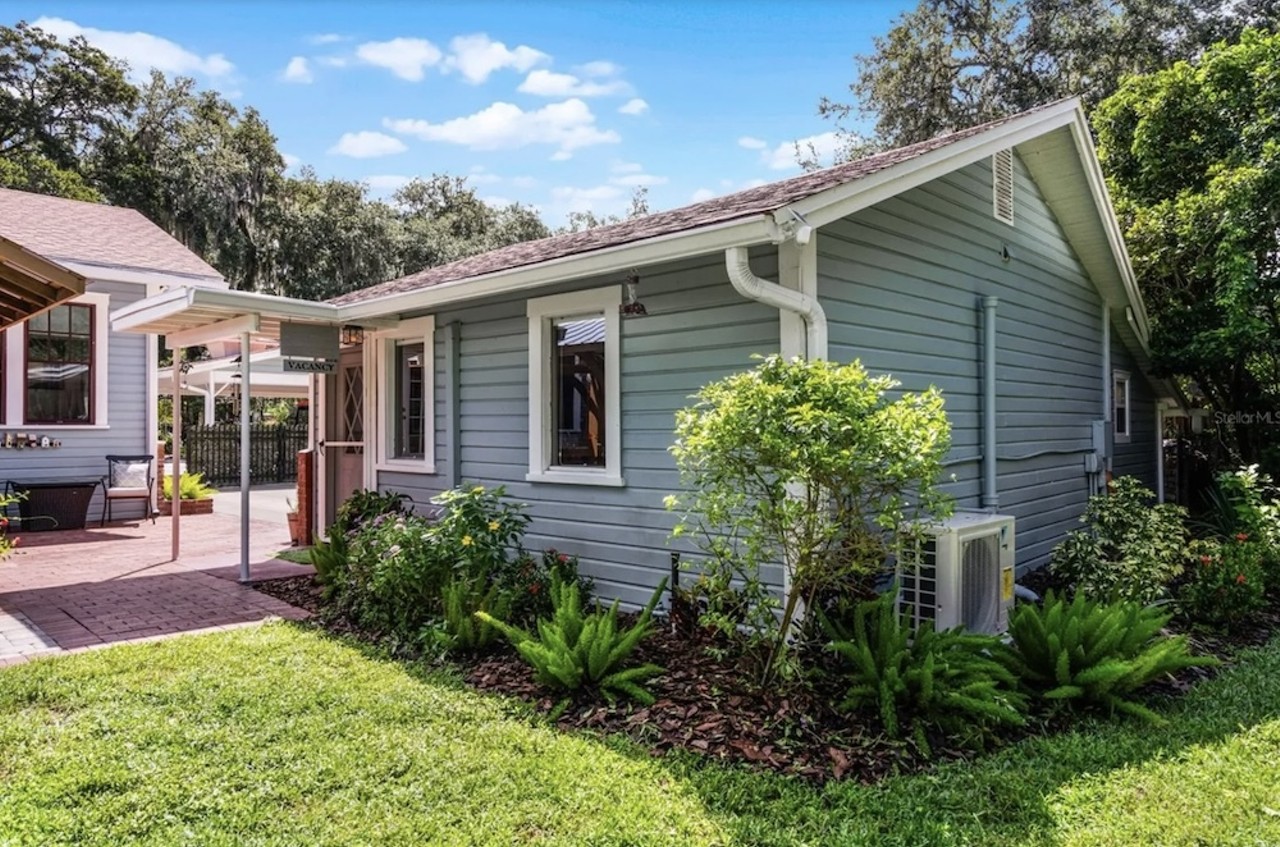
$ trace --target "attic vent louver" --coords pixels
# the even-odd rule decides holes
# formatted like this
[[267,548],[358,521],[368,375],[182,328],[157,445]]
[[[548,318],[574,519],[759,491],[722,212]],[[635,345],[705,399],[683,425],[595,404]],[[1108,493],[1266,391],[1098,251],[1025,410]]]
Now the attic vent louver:
[[1004,149],[995,153],[992,160],[993,180],[993,205],[994,215],[996,219],[1010,225],[1014,225],[1013,176],[1013,155],[1011,149]]

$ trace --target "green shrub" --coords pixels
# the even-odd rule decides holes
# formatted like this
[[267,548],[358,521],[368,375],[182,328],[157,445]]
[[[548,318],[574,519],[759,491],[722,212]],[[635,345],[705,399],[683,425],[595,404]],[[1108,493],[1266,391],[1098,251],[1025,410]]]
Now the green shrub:
[[456,572],[472,578],[494,579],[505,570],[512,552],[518,551],[523,534],[529,522],[525,505],[506,500],[504,486],[488,489],[481,485],[470,485],[453,489],[437,495],[431,502],[440,506],[443,511],[431,530],[432,542],[451,551]]
[[515,558],[499,577],[499,581],[512,597],[512,605],[509,616],[500,616],[509,622],[519,624],[532,624],[542,617],[549,617],[553,612],[551,590],[553,579],[557,578],[564,583],[577,582],[584,602],[594,593],[594,582],[591,578],[580,574],[578,557],[547,548],[537,557],[525,553]]
[[1182,572],[1187,540],[1184,508],[1171,504],[1153,504],[1154,495],[1135,478],[1123,476],[1112,480],[1109,493],[1091,496],[1081,521],[1088,528],[1072,532],[1053,552],[1051,570],[1078,591],[1096,599],[1121,599],[1150,603],[1164,596],[1170,583]]
[[1265,576],[1263,563],[1267,545],[1250,539],[1248,535],[1242,533],[1228,541],[1195,541],[1189,548],[1190,562],[1178,598],[1180,607],[1187,616],[1196,621],[1229,628],[1246,621],[1265,605]]
[[1017,688],[1017,679],[1000,658],[1009,650],[997,637],[965,633],[961,628],[938,632],[929,624],[913,632],[908,616],[899,613],[896,590],[858,605],[847,641],[832,627],[833,640],[829,646],[845,660],[848,689],[841,709],[875,709],[890,737],[897,738],[910,728],[921,751],[930,755],[924,729],[931,725],[966,743],[981,741],[989,728],[997,724],[1022,725],[1027,701]]
[[588,614],[583,608],[580,588],[577,582],[564,582],[556,575],[551,582],[552,616],[537,621],[537,635],[501,621],[486,612],[477,612],[477,618],[499,630],[535,670],[538,682],[553,688],[571,692],[593,685],[611,704],[621,695],[627,695],[645,704],[652,704],[654,697],[642,686],[645,681],[662,673],[664,669],[652,664],[626,667],[626,662],[641,640],[653,630],[652,613],[667,585],[664,578],[634,624],[629,629],[618,631],[619,602],[615,601],[607,611],[599,609]]
[[[761,681],[767,684],[787,662],[797,612],[823,593],[839,592],[884,569],[890,553],[922,518],[945,515],[951,503],[937,488],[950,444],[950,429],[938,390],[891,395],[898,383],[889,376],[872,376],[858,363],[788,360],[775,354],[750,371],[734,374],[702,387],[693,406],[676,413],[676,440],[671,448],[687,493],[667,497],[667,507],[684,513],[674,535],[694,537],[708,558],[697,566],[715,586],[745,586],[745,591],[710,594],[706,623],[720,628],[728,637],[744,637],[748,653],[758,659]],[[764,586],[761,571],[781,567],[787,591],[780,601]]]
[[1191,666],[1215,664],[1216,659],[1190,656],[1185,637],[1166,637],[1160,632],[1171,617],[1157,608],[1130,601],[1105,603],[1089,599],[1085,593],[1077,592],[1071,603],[1049,592],[1042,606],[1022,603],[1010,615],[1009,632],[1013,642],[1012,667],[1026,686],[1047,700],[1071,706],[1106,708],[1110,711],[1130,714],[1154,723],[1162,721],[1156,713],[1132,698],[1136,691],[1158,677]]
[[406,641],[415,639],[420,630],[439,613],[441,592],[454,573],[451,551],[433,541],[430,521],[420,517],[395,515],[373,520],[357,533],[351,543],[348,568],[349,574],[347,608],[362,625]]
[[[409,500],[408,495],[389,491],[383,492],[363,488],[351,494],[339,507],[335,516],[334,526],[343,533],[352,534],[360,531],[364,526],[381,517],[392,516],[404,516],[412,513],[411,507],[406,505]],[[334,528],[330,527],[331,536]]]
[[[180,476],[179,487],[180,500],[208,500],[218,493],[217,489],[206,484],[201,473],[184,473]],[[172,476],[167,475],[163,478],[162,487],[162,497],[167,500],[172,500]]]
[[458,577],[446,584],[442,591],[442,614],[439,621],[423,629],[419,638],[426,647],[444,651],[475,652],[488,647],[500,634],[496,627],[475,614],[482,611],[496,620],[508,620],[511,614],[512,596],[499,585]]
[[331,531],[328,540],[316,539],[309,551],[310,560],[316,574],[316,581],[324,588],[323,597],[327,600],[335,598],[345,590],[349,573],[349,541],[346,533]]

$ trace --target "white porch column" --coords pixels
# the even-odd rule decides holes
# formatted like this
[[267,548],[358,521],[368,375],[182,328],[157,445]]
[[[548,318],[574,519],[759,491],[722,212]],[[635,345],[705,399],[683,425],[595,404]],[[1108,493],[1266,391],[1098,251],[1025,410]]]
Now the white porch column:
[[172,441],[171,500],[171,560],[177,561],[180,553],[180,519],[181,507],[180,484],[181,428],[182,424],[181,409],[181,360],[182,348],[175,347],[171,349],[172,357]]
[[207,426],[215,423],[215,371],[211,369],[207,374],[206,381],[207,382],[204,406],[204,415],[203,424]]
[[241,384],[240,388],[241,446],[240,468],[241,486],[241,525],[240,529],[241,541],[241,554],[239,576],[240,582],[248,582],[250,578],[249,561],[250,480],[251,449],[250,426],[251,368],[250,363],[250,334],[246,332],[241,334]]

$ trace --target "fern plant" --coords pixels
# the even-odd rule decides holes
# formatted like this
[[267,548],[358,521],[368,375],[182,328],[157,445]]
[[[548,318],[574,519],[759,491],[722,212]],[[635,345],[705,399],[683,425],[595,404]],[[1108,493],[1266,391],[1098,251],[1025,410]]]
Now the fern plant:
[[626,695],[647,705],[654,703],[653,695],[642,686],[645,681],[662,673],[665,669],[653,664],[626,667],[627,660],[643,638],[653,630],[652,613],[666,587],[664,578],[632,627],[620,631],[618,624],[619,605],[616,600],[608,610],[584,611],[578,581],[564,581],[553,571],[551,588],[552,616],[537,621],[537,634],[503,622],[488,612],[478,611],[475,618],[499,630],[535,670],[538,681],[549,687],[572,692],[590,686],[597,688],[609,703],[614,703],[620,695]]
[[876,709],[889,737],[899,738],[909,727],[921,752],[930,755],[924,729],[930,725],[966,742],[980,741],[992,725],[1023,725],[1027,699],[1018,691],[1017,679],[1007,667],[1006,646],[996,637],[966,633],[960,628],[936,632],[930,623],[914,631],[908,618],[898,612],[896,590],[858,605],[848,639],[839,639],[840,633],[828,623],[828,632],[836,639],[828,646],[846,660],[849,685],[842,710]]
[[441,649],[464,652],[474,652],[488,647],[500,634],[498,628],[475,613],[482,612],[496,620],[508,619],[513,607],[512,595],[496,584],[486,586],[484,581],[457,577],[445,585],[441,594],[443,614],[437,624],[423,630],[422,640]]
[[1011,666],[1027,686],[1044,698],[1070,706],[1103,707],[1112,712],[1126,713],[1157,724],[1164,719],[1132,697],[1139,688],[1161,676],[1187,667],[1217,664],[1216,658],[1191,656],[1185,638],[1163,636],[1160,632],[1171,617],[1157,608],[1130,601],[1106,603],[1091,600],[1079,591],[1071,602],[1049,592],[1042,607],[1032,604],[1019,605],[1010,616],[1009,632],[1014,646]]

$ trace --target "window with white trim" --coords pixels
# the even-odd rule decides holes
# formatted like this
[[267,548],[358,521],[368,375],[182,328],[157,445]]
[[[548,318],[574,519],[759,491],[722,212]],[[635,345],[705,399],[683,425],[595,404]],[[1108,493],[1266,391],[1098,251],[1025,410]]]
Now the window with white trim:
[[433,352],[434,316],[402,322],[396,329],[380,333],[374,338],[376,376],[374,399],[377,417],[377,464],[379,468],[424,473],[435,473],[434,392],[434,357]]
[[31,318],[4,333],[4,379],[0,387],[3,393],[4,424],[9,427],[35,425],[54,430],[64,428],[108,428],[108,398],[107,383],[110,334],[108,326],[109,294],[89,293],[72,299]]
[[1116,371],[1113,376],[1113,383],[1112,398],[1114,433],[1116,438],[1127,440],[1131,433],[1131,418],[1130,375],[1124,372]]
[[529,324],[530,467],[528,481],[621,486],[620,319],[621,287],[615,286],[530,300],[527,309]]

